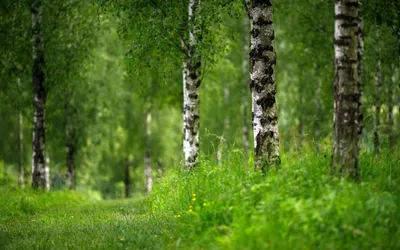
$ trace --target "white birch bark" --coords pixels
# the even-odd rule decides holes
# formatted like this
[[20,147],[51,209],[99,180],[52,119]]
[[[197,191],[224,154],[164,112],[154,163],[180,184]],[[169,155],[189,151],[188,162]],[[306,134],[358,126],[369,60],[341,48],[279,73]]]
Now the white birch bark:
[[190,171],[198,164],[199,148],[199,87],[201,83],[201,52],[198,43],[199,30],[197,18],[200,7],[200,0],[189,0],[189,40],[186,61],[184,64],[184,77],[183,86],[184,90],[183,119],[184,131],[183,146],[185,167]]
[[252,117],[254,136],[254,156],[255,168],[264,171],[271,167],[277,166],[280,162],[279,145],[278,120],[277,114],[276,99],[275,97],[276,93],[275,72],[276,58],[274,47],[273,8],[273,0],[254,0],[250,9],[251,22],[250,73],[251,82],[250,86],[252,97]]
[[45,67],[43,37],[43,0],[34,0],[31,5],[32,27],[33,55],[32,80],[34,99],[34,117],[32,147],[32,187],[35,189],[41,188],[46,190],[45,152],[45,113],[46,91],[44,86],[45,80],[45,75],[44,73]]
[[152,190],[153,181],[152,177],[151,158],[151,152],[150,154],[151,148],[151,142],[150,144],[151,138],[151,119],[152,119],[150,110],[146,114],[146,150],[144,162],[145,164],[145,190],[148,195]]
[[335,35],[334,33],[335,64],[334,99],[334,144],[332,160],[332,173],[358,180],[360,176],[358,154],[359,156],[359,138],[358,134],[359,126],[359,109],[360,95],[358,85],[358,56],[357,56],[359,20],[359,4],[358,0],[335,0]]
[[44,172],[45,186],[45,190],[49,191],[51,186],[50,175],[50,158],[47,156],[46,156]]

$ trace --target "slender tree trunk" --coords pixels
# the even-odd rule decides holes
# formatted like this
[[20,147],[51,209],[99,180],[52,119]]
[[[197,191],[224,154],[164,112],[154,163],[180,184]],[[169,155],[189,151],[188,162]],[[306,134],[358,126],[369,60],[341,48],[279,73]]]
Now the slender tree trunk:
[[359,22],[357,38],[358,39],[357,54],[358,62],[357,69],[358,79],[357,84],[359,92],[358,103],[358,122],[359,148],[361,149],[362,140],[363,120],[363,101],[362,101],[364,85],[363,80],[363,73],[364,69],[363,65],[364,51],[364,23],[363,18],[359,12]]
[[[394,144],[394,137],[393,133],[394,123],[393,111],[394,107],[394,100],[393,85],[394,87],[393,77],[389,77],[391,78],[388,81],[388,87],[387,85],[388,93],[388,135],[389,147],[392,151],[393,150]],[[392,72],[395,72],[395,66],[393,63],[392,68]]]
[[223,165],[222,164],[222,159],[224,151],[225,150],[227,149],[226,140],[225,138],[230,128],[229,106],[229,102],[230,92],[228,84],[225,84],[224,89],[224,99],[223,108],[225,112],[223,131],[222,135],[220,138],[220,140],[217,152],[217,161],[219,166]]
[[[299,123],[298,132],[298,136],[299,148],[302,149],[305,135],[304,137],[304,122],[303,118],[304,114],[300,114],[298,118]],[[299,96],[299,102],[300,110],[302,110],[305,106],[305,100],[302,86],[299,86],[298,92]]]
[[381,61],[378,59],[376,67],[376,79],[375,94],[374,111],[375,115],[374,120],[374,144],[375,152],[378,153],[380,152],[380,138],[379,134],[380,124],[380,112],[381,108],[380,97],[380,89],[382,84],[381,67]]
[[274,46],[273,9],[273,0],[253,0],[250,10],[251,22],[250,73],[251,80],[250,85],[252,96],[252,120],[254,135],[254,154],[255,169],[265,171],[269,168],[276,166],[280,163],[278,123],[276,101],[275,97],[276,93],[275,72],[276,58]]
[[[400,91],[400,35],[399,33],[397,39],[398,39],[397,43],[398,41],[398,91]],[[398,98],[397,102],[398,106],[398,111],[400,115],[400,92],[397,93]]]
[[185,167],[190,171],[198,164],[199,149],[199,89],[201,82],[201,52],[198,45],[199,29],[196,13],[198,13],[200,9],[200,0],[189,0],[189,41],[186,60],[184,67],[184,93],[183,118],[184,130],[183,149],[184,153]]
[[67,187],[71,190],[74,190],[76,187],[76,180],[75,161],[76,149],[76,145],[75,141],[76,135],[73,123],[71,120],[72,118],[70,115],[68,120],[67,118],[66,137],[66,163],[67,167],[66,180]]
[[44,55],[43,32],[42,30],[43,26],[43,4],[42,0],[34,0],[31,7],[32,23],[33,58],[32,79],[34,99],[34,116],[32,148],[32,187],[35,189],[46,189],[45,162],[45,113],[46,91],[44,84],[45,84],[45,62]]
[[19,175],[18,182],[21,187],[24,187],[25,182],[24,175],[24,153],[23,144],[24,140],[23,135],[23,119],[22,114],[23,113],[19,112],[19,125],[18,127],[19,135]]
[[45,190],[49,191],[51,186],[50,177],[50,160],[49,156],[46,156],[45,161],[45,167],[44,171],[45,179]]
[[340,176],[349,177],[355,180],[359,180],[360,176],[359,165],[359,138],[358,134],[359,126],[359,102],[360,95],[358,87],[358,58],[357,54],[358,40],[357,34],[359,25],[359,9],[360,5],[357,0],[337,0],[335,3],[335,38],[334,42],[335,54],[335,70],[334,93],[334,132],[333,139],[334,143],[331,169],[333,174],[339,174]]
[[315,134],[314,134],[316,145],[316,149],[317,153],[319,153],[321,149],[320,138],[321,123],[322,115],[322,108],[321,93],[322,81],[323,80],[319,79],[317,81],[317,87],[315,95],[316,113],[315,129],[314,127]]
[[124,181],[125,189],[125,198],[127,198],[131,197],[131,185],[130,172],[130,168],[131,162],[128,160],[126,160],[125,167]]
[[147,194],[149,194],[152,190],[152,182],[153,182],[152,178],[151,157],[150,153],[151,147],[150,140],[151,142],[151,112],[147,110],[146,117],[146,140],[145,167],[145,173],[146,185],[145,189]]
[[242,91],[242,101],[243,123],[242,133],[243,135],[243,140],[244,162],[245,166],[247,166],[248,160],[249,138],[249,130],[248,111],[249,103],[248,99],[249,89],[249,77],[248,79],[249,71],[249,21],[248,17],[245,17],[243,26],[244,28],[243,54],[242,69],[243,78]]

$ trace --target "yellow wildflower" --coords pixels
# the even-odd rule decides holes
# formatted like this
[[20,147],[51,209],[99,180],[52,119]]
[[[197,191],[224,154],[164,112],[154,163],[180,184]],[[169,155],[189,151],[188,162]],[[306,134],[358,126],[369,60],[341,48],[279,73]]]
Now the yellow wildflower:
[[196,198],[192,198],[192,201],[196,201]]

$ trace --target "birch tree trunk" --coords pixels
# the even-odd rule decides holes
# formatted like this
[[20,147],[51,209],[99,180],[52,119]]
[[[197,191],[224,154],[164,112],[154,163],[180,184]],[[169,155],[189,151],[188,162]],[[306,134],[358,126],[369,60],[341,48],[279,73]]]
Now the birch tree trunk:
[[374,148],[376,153],[380,153],[380,138],[379,134],[380,124],[380,112],[381,108],[380,97],[380,89],[382,84],[381,67],[381,61],[378,59],[376,67],[375,95],[374,110]]
[[359,138],[358,134],[359,126],[359,109],[360,95],[358,87],[358,58],[357,54],[358,40],[357,34],[359,25],[359,9],[360,3],[356,0],[335,0],[335,38],[334,42],[335,56],[334,102],[334,131],[333,140],[334,144],[331,169],[333,174],[351,178],[358,181],[360,177],[359,164]]
[[20,111],[19,113],[18,131],[19,135],[19,172],[18,183],[20,187],[24,187],[25,180],[24,177],[24,153],[23,144],[24,140],[23,135],[23,119],[22,114]]
[[150,144],[151,138],[151,112],[147,110],[146,117],[146,150],[144,164],[145,162],[145,182],[146,180],[145,187],[146,193],[149,194],[152,190],[152,182],[153,182],[152,178],[151,157],[150,153],[151,147],[151,142]]
[[223,152],[227,149],[226,140],[225,138],[230,128],[229,106],[229,102],[230,90],[228,84],[224,84],[224,97],[223,108],[225,111],[224,123],[222,137],[221,135],[220,140],[217,152],[217,161],[219,166],[222,166],[223,156]]
[[45,178],[45,190],[49,191],[51,186],[49,185],[51,185],[50,178],[50,160],[49,156],[46,156],[45,161],[45,168],[44,172]]
[[131,162],[128,160],[126,160],[125,167],[124,181],[125,189],[125,198],[127,198],[131,197],[131,187],[130,172],[130,168]]
[[275,72],[276,58],[274,46],[273,9],[273,0],[253,0],[250,8],[251,26],[250,69],[250,86],[252,97],[252,120],[254,135],[254,155],[255,169],[264,171],[272,167],[276,166],[280,163],[279,144],[278,122],[276,102],[276,93]]
[[364,69],[363,65],[364,51],[364,22],[360,12],[359,14],[359,22],[357,38],[358,40],[357,53],[358,63],[357,67],[358,81],[357,81],[359,93],[358,104],[358,122],[359,148],[361,148],[362,141],[363,119],[363,101],[362,101],[364,85],[363,80],[363,75]]
[[66,180],[67,187],[71,190],[74,190],[76,186],[76,176],[75,165],[76,145],[75,141],[76,139],[76,135],[71,115],[68,119],[67,117],[66,135],[66,163],[67,167]]
[[184,90],[183,119],[184,134],[183,145],[185,167],[190,171],[198,164],[199,148],[199,89],[201,82],[201,52],[198,45],[199,31],[197,18],[200,8],[200,0],[189,0],[189,16],[188,20],[189,32],[189,40],[186,58],[186,62],[184,64],[183,72],[184,77],[183,86]]
[[243,135],[243,140],[244,162],[245,166],[247,166],[248,159],[249,137],[249,129],[248,110],[249,104],[248,100],[249,88],[249,77],[248,79],[249,71],[249,21],[248,17],[245,17],[243,25],[244,29],[243,53],[242,70],[243,77],[242,90],[242,101],[243,123],[242,133]]
[[46,92],[44,84],[45,84],[45,62],[44,55],[43,32],[43,4],[42,0],[34,0],[31,6],[32,26],[33,57],[32,79],[34,99],[34,120],[33,129],[32,152],[32,187],[35,189],[46,189],[45,162],[45,112]]

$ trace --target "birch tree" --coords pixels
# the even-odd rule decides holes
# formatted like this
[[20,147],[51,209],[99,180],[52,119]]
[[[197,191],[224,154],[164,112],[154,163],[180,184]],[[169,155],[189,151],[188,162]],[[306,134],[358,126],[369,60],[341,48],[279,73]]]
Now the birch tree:
[[150,145],[151,139],[151,118],[152,118],[151,114],[150,109],[146,112],[146,135],[145,148],[146,146],[145,153],[145,157],[144,161],[145,167],[144,165],[145,171],[145,189],[147,194],[149,194],[152,190],[153,183],[152,176],[151,160],[150,156],[151,152],[151,143]]
[[[380,89],[382,85],[382,75],[381,62],[379,58],[376,65],[375,84],[374,107],[374,149],[376,153],[379,153],[380,149],[380,139],[379,135],[380,123],[380,109],[381,111]],[[378,58],[381,55],[377,54]]]
[[255,168],[264,171],[279,164],[280,163],[279,144],[278,121],[276,102],[276,89],[275,74],[276,56],[274,46],[274,39],[275,37],[273,23],[273,0],[253,0],[249,9],[249,14],[251,21],[251,36],[250,59],[250,86],[252,98],[252,120],[254,135],[254,156]]
[[199,89],[201,82],[201,53],[200,46],[198,46],[200,31],[199,23],[198,19],[200,10],[200,0],[190,0],[188,11],[189,15],[188,19],[189,33],[189,41],[187,47],[187,53],[183,69],[183,91],[184,95],[183,104],[183,125],[184,135],[183,142],[184,160],[186,168],[190,171],[197,165],[199,153],[199,127],[200,123],[199,104]]
[[358,42],[358,38],[357,33],[359,25],[359,1],[355,0],[337,0],[335,3],[335,26],[334,39],[335,61],[334,94],[334,117],[333,152],[331,169],[333,174],[336,174],[356,180],[360,180],[359,159],[359,138],[358,134],[359,126],[359,104],[360,94],[358,84],[358,74],[357,70],[358,64],[357,52]]
[[32,25],[33,56],[32,79],[34,99],[34,112],[32,150],[32,187],[35,189],[45,189],[47,185],[45,175],[45,108],[46,100],[45,77],[45,61],[43,35],[43,0],[34,0],[31,5]]
[[360,12],[359,16],[359,20],[357,37],[358,41],[357,52],[358,63],[357,68],[357,72],[358,76],[357,83],[359,91],[358,106],[358,131],[360,147],[362,142],[363,120],[363,100],[362,100],[364,88],[363,76],[364,66],[364,21],[361,13]]

